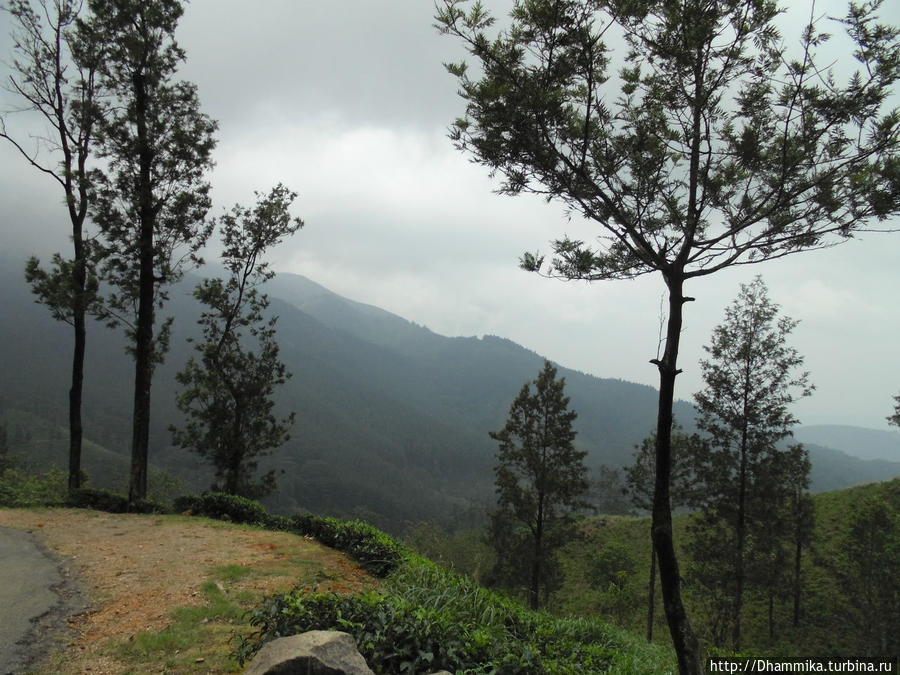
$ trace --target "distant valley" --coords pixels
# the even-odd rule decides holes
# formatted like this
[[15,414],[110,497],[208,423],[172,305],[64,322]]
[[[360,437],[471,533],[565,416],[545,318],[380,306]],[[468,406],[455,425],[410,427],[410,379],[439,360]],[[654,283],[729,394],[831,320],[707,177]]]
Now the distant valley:
[[[451,524],[472,508],[489,502],[493,494],[494,445],[487,433],[503,426],[512,398],[539,372],[544,357],[501,337],[445,337],[378,308],[343,298],[299,275],[279,274],[267,287],[278,322],[282,356],[293,376],[279,394],[279,408],[298,413],[291,439],[267,463],[280,471],[279,492],[267,505],[282,511],[299,509],[365,519],[393,532],[421,519]],[[22,276],[23,261],[0,258],[0,369],[3,385],[0,395],[0,418],[9,428],[12,449],[46,462],[65,464],[65,438],[59,437],[59,427],[65,427],[71,332],[32,300]],[[633,449],[655,426],[656,390],[651,387],[560,368],[573,409],[579,413],[577,443],[587,451],[590,468],[625,466],[631,462]],[[85,387],[85,434],[94,443],[85,450],[85,461],[92,484],[114,483],[127,465],[132,373],[121,334],[96,324],[89,332]],[[190,279],[173,289],[165,313],[176,316],[171,350],[154,378],[151,462],[160,475],[176,476],[190,490],[207,487],[211,474],[194,455],[171,447],[167,425],[179,422],[174,375],[192,353],[186,338],[193,334],[199,309],[190,292],[197,279]],[[798,431],[797,438],[810,446],[816,492],[900,475],[900,453],[889,459],[891,433],[860,430],[839,434],[811,427]],[[689,428],[693,417],[693,406],[683,401],[676,405],[676,418]],[[37,442],[36,428],[57,429],[46,441]],[[834,438],[840,444],[823,447]]]

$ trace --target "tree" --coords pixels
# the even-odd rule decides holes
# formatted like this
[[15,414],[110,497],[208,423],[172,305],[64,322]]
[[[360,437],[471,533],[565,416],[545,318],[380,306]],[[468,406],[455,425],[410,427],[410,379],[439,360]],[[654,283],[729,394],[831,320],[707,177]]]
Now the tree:
[[[40,139],[34,150],[29,150],[7,130],[6,120],[0,117],[0,135],[13,145],[29,164],[52,179],[62,189],[70,225],[73,250],[71,260],[55,254],[50,271],[42,269],[38,258],[30,257],[26,269],[26,277],[38,299],[49,308],[53,317],[72,326],[74,333],[71,380],[69,392],[69,453],[68,486],[70,492],[81,487],[81,463],[83,428],[81,412],[86,344],[86,317],[97,302],[97,280],[91,269],[90,239],[85,232],[91,185],[88,162],[94,147],[94,131],[98,120],[96,73],[100,58],[95,46],[76,29],[81,3],[74,0],[40,0],[36,6],[29,0],[12,0],[7,8],[17,25],[13,33],[13,74],[9,76],[10,89],[23,103],[22,109],[38,113],[48,125],[49,135]],[[50,153],[45,160],[40,151],[42,145]]]
[[[691,505],[693,498],[693,474],[691,458],[697,454],[697,448],[702,446],[703,440],[696,434],[687,434],[681,431],[676,423],[671,439],[672,449],[671,502],[672,508]],[[635,447],[635,461],[626,471],[626,490],[636,508],[648,512],[652,511],[655,480],[655,465],[654,458],[656,441],[655,435],[651,434]],[[655,547],[651,541],[651,562],[648,586],[647,641],[652,643],[655,607],[655,589],[657,572]]]
[[92,216],[104,235],[102,277],[113,289],[107,298],[110,322],[124,325],[131,342],[129,349],[135,360],[135,373],[129,494],[130,502],[146,498],[152,373],[167,349],[171,318],[155,333],[156,313],[167,299],[166,286],[180,279],[186,264],[199,264],[197,253],[210,235],[213,225],[204,219],[210,206],[209,187],[203,174],[210,169],[216,123],[201,112],[195,85],[174,79],[178,64],[185,56],[172,37],[183,10],[178,0],[90,0],[91,18],[84,26],[85,33],[102,46],[105,56],[99,74],[104,91],[104,115],[98,129],[99,149],[107,167],[97,174],[98,189],[92,206]]
[[[471,77],[465,62],[447,64],[467,108],[449,132],[457,147],[501,178],[500,194],[534,193],[555,200],[600,229],[596,244],[566,237],[555,241],[549,267],[540,253],[524,253],[521,266],[550,276],[593,281],[660,273],[669,293],[664,355],[652,360],[660,379],[652,534],[658,556],[665,610],[681,673],[702,671],[702,656],[681,598],[681,579],[673,540],[669,496],[672,413],[684,304],[694,299],[685,294],[685,283],[732,266],[766,261],[840,242],[900,211],[900,113],[883,109],[900,73],[899,29],[877,24],[878,1],[851,7],[842,23],[857,46],[854,55],[862,67],[842,86],[816,55],[828,37],[812,21],[803,31],[798,52],[791,53],[776,30],[777,4],[752,0],[645,0],[516,0],[508,27],[488,36],[494,21],[479,1],[466,10],[466,0],[442,0],[436,15],[439,31],[459,38],[481,69]],[[625,42],[627,50],[614,56],[606,41],[611,35]]]
[[900,645],[900,513],[893,502],[878,494],[856,506],[849,520],[849,528],[844,537],[843,548],[846,553],[846,560],[840,575],[848,601],[845,617],[860,630],[859,650],[864,653],[891,655],[896,654]]
[[[257,195],[257,204],[251,209],[237,205],[221,219],[224,266],[230,274],[229,279],[206,279],[195,288],[194,296],[207,307],[199,319],[204,340],[196,346],[200,361],[192,357],[176,378],[185,388],[177,400],[178,408],[189,417],[183,430],[171,428],[175,444],[195,451],[215,466],[217,482],[212,489],[257,499],[275,488],[274,475],[271,471],[258,482],[251,480],[257,466],[256,459],[287,440],[294,413],[279,422],[272,413],[274,388],[291,376],[278,358],[279,348],[275,338],[276,317],[266,319],[263,315],[269,305],[268,297],[257,288],[275,275],[261,259],[266,250],[296,232],[302,225],[300,219],[291,219],[288,208],[297,195],[279,184],[266,196]],[[248,338],[257,342],[254,350],[246,345]]]
[[[770,300],[761,276],[749,284],[742,284],[738,297],[726,310],[724,322],[713,329],[710,344],[703,347],[709,357],[700,363],[705,389],[695,394],[698,427],[709,436],[708,452],[697,458],[694,469],[702,489],[702,513],[695,528],[694,559],[709,557],[703,583],[731,600],[728,618],[719,622],[731,626],[733,651],[740,651],[742,603],[748,574],[750,541],[755,542],[752,551],[758,559],[781,548],[773,527],[780,505],[788,498],[780,482],[790,467],[776,444],[790,436],[796,421],[789,409],[796,396],[803,397],[813,393],[806,372],[796,373],[804,359],[787,341],[798,322],[779,313],[779,307]],[[710,553],[710,547],[724,547],[724,551]],[[797,462],[806,458],[800,449]],[[806,474],[797,481],[808,484]],[[758,544],[767,540],[769,549]],[[810,464],[804,463],[807,475]]]
[[[587,453],[574,448],[575,433],[571,426],[578,413],[568,410],[569,398],[563,394],[565,378],[556,379],[557,369],[546,360],[543,368],[534,382],[535,392],[531,393],[531,383],[526,383],[510,407],[509,417],[503,429],[489,435],[499,443],[495,480],[500,517],[508,517],[525,526],[530,534],[531,548],[523,553],[530,568],[529,605],[537,610],[547,558],[559,542],[552,539],[553,530],[577,509],[586,506],[581,498],[589,486],[584,459]],[[510,551],[498,550],[499,557],[509,556]]]
[[900,427],[900,395],[894,396],[895,403],[895,407],[894,411],[891,415],[887,417],[889,424]]

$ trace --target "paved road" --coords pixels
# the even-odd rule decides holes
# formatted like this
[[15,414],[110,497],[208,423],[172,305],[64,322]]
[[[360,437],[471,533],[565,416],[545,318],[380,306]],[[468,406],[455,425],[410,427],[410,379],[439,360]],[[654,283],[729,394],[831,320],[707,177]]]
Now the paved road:
[[66,627],[66,617],[80,609],[80,597],[57,560],[41,547],[30,532],[0,527],[0,675],[23,673],[33,657],[41,656],[52,647],[53,640]]

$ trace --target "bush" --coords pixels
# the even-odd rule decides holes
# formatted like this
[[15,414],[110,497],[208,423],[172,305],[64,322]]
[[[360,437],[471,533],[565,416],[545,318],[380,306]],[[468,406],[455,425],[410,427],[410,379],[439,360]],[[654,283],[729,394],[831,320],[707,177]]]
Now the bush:
[[188,512],[192,514],[237,523],[264,526],[269,522],[270,517],[263,506],[256,502],[246,498],[219,492],[208,492],[198,496],[190,495],[177,498],[174,503],[175,512]]
[[155,514],[167,513],[168,509],[164,505],[148,500],[139,500],[130,505],[127,496],[102,489],[82,488],[67,496],[66,505],[78,508],[84,508],[113,513],[130,513]]
[[352,634],[366,661],[380,673],[420,673],[444,669],[453,672],[480,673],[578,673],[607,671],[614,654],[605,625],[594,622],[554,619],[543,614],[534,613],[423,560],[413,560],[388,582],[387,592],[371,592],[350,596],[330,594],[307,594],[301,591],[270,598],[250,618],[258,632],[243,642],[237,653],[242,662],[270,639],[312,630],[340,630]]
[[0,506],[14,508],[19,507],[52,506],[63,504],[66,499],[68,474],[60,469],[54,468],[40,475],[34,475],[10,466],[5,469],[0,476]]
[[292,518],[292,531],[315,539],[324,545],[331,547],[346,553],[356,560],[365,570],[374,576],[384,578],[399,566],[408,551],[389,536],[367,524],[360,521],[343,522],[335,518],[314,516],[309,514],[300,514]]

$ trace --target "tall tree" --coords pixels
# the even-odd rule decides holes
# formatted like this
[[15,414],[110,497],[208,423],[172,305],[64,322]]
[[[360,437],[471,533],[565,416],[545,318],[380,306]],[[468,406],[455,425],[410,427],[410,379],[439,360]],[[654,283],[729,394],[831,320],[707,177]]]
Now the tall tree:
[[895,402],[895,407],[894,411],[891,415],[887,417],[889,424],[900,427],[900,395],[894,396]]
[[849,519],[849,527],[844,536],[843,546],[846,556],[839,574],[846,593],[847,605],[844,617],[859,630],[859,650],[864,653],[891,656],[897,654],[900,649],[900,511],[895,498],[891,499],[886,495],[876,495],[857,505]]
[[[555,542],[550,536],[552,530],[576,509],[586,506],[582,497],[589,487],[588,472],[584,459],[587,453],[574,448],[575,433],[571,426],[578,413],[568,410],[569,398],[563,394],[565,378],[556,379],[557,370],[548,360],[534,382],[535,392],[531,392],[531,383],[526,383],[510,407],[509,417],[503,429],[489,435],[499,443],[495,480],[500,515],[510,517],[525,526],[530,534],[531,548],[526,553],[530,569],[529,604],[535,610],[540,605],[540,590],[547,559]],[[509,555],[511,551],[497,551],[500,556]]]
[[184,8],[178,0],[89,0],[92,15],[84,30],[103,47],[105,57],[99,72],[105,96],[105,108],[98,136],[106,168],[98,177],[98,189],[91,212],[104,237],[103,279],[113,286],[108,298],[111,322],[124,324],[131,341],[129,348],[135,359],[135,372],[129,498],[132,502],[146,497],[151,388],[154,366],[162,360],[168,344],[170,318],[155,332],[156,312],[167,299],[166,286],[180,279],[185,265],[200,263],[197,254],[213,229],[205,217],[210,206],[209,187],[203,176],[211,167],[216,123],[201,112],[195,85],[175,79],[177,67],[185,56],[174,40],[174,31]]
[[[707,584],[716,586],[731,602],[728,619],[733,649],[740,652],[742,605],[747,578],[749,543],[755,533],[771,531],[777,504],[784,502],[780,482],[785,463],[777,444],[791,435],[791,427],[797,423],[789,408],[796,398],[810,395],[814,387],[808,383],[808,372],[797,372],[804,359],[787,341],[798,322],[786,316],[779,316],[779,307],[769,299],[766,287],[760,276],[751,283],[742,285],[738,296],[726,310],[724,322],[713,329],[710,344],[703,347],[709,357],[700,363],[705,388],[695,395],[698,427],[709,436],[708,450],[694,465],[703,498],[702,515],[695,530],[695,560],[710,550],[711,541],[726,549],[713,555],[717,563],[707,565]],[[758,557],[766,553],[756,545],[753,550]],[[772,464],[781,470],[769,470]],[[772,543],[769,549],[781,548]]]
[[[442,0],[436,16],[440,32],[459,38],[480,68],[471,78],[465,62],[447,64],[466,103],[466,113],[450,130],[457,146],[503,179],[498,191],[512,196],[528,191],[562,203],[570,211],[597,225],[601,234],[594,244],[566,237],[555,241],[549,269],[540,253],[525,253],[522,267],[567,279],[606,280],[659,272],[669,293],[664,355],[652,360],[660,379],[652,534],[658,557],[665,610],[681,673],[703,671],[702,655],[681,598],[681,579],[673,540],[669,497],[672,409],[682,327],[686,282],[734,266],[770,260],[840,242],[900,210],[900,112],[883,109],[900,73],[900,29],[877,23],[878,1],[851,7],[843,23],[855,45],[860,69],[842,86],[817,53],[828,38],[812,20],[792,52],[774,25],[779,12],[776,2],[752,0],[516,0],[507,29],[492,31],[494,20],[479,1]],[[613,35],[627,48],[614,56],[605,40]]]
[[[693,500],[692,495],[694,479],[691,458],[697,454],[704,441],[696,434],[686,434],[675,424],[671,440],[672,448],[671,502],[672,508],[690,505]],[[655,480],[655,464],[654,459],[656,442],[655,434],[651,434],[635,447],[635,461],[626,471],[626,489],[633,505],[640,510],[648,512],[652,511]],[[651,561],[648,588],[648,605],[646,631],[647,641],[652,643],[653,635],[657,570],[655,547],[651,541]]]
[[[263,314],[269,305],[268,297],[257,289],[275,274],[262,259],[265,251],[302,228],[302,221],[291,217],[288,208],[297,195],[279,184],[266,196],[257,195],[258,201],[252,209],[237,205],[220,220],[223,246],[222,261],[230,275],[228,279],[206,279],[195,288],[194,295],[206,308],[199,319],[204,340],[195,346],[200,360],[192,357],[176,378],[185,388],[178,398],[178,408],[188,416],[184,430],[172,429],[175,445],[193,450],[214,464],[217,480],[212,489],[252,498],[258,498],[276,488],[272,471],[255,483],[256,458],[287,440],[294,413],[279,421],[272,413],[274,403],[272,396],[275,386],[284,383],[290,375],[278,357],[279,349],[275,336],[276,317],[266,319]],[[246,345],[247,340],[255,340],[255,346]]]
[[97,301],[97,281],[91,270],[90,239],[85,230],[91,187],[89,160],[92,154],[98,110],[96,103],[97,89],[95,75],[101,57],[95,45],[76,29],[82,2],[75,0],[40,0],[36,3],[26,0],[12,0],[7,8],[14,20],[12,73],[9,79],[9,88],[23,104],[21,109],[36,112],[47,123],[49,132],[30,150],[8,129],[4,118],[0,116],[0,136],[12,144],[29,164],[52,179],[63,190],[73,246],[71,259],[55,254],[50,271],[42,268],[34,256],[27,262],[26,277],[40,301],[49,308],[53,317],[72,326],[74,334],[69,402],[69,453],[68,486],[70,491],[80,488],[83,427],[81,414],[86,344],[86,317]]

